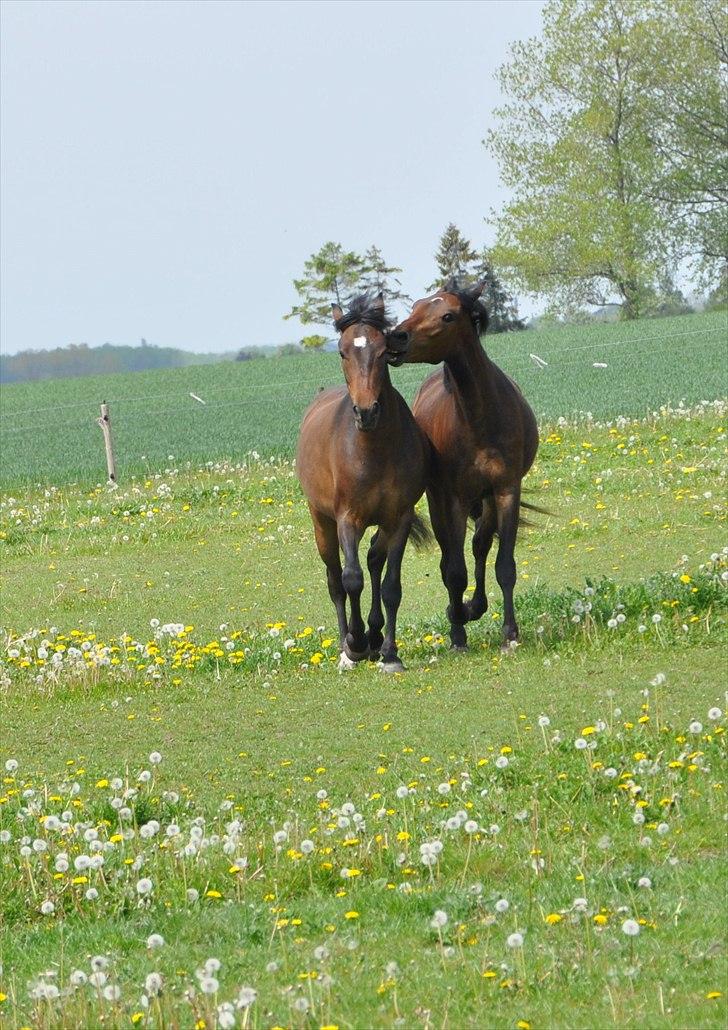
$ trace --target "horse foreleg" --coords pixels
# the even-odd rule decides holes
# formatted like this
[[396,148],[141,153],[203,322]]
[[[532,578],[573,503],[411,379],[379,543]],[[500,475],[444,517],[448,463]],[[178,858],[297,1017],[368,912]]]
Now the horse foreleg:
[[354,661],[359,661],[368,657],[369,649],[363,619],[361,613],[361,596],[364,584],[364,575],[359,561],[358,548],[363,532],[350,522],[340,521],[338,525],[338,537],[340,546],[344,556],[344,565],[342,575],[342,584],[350,603],[350,615],[348,629],[345,636],[343,649],[348,658]]
[[485,574],[486,562],[492,543],[497,523],[495,502],[492,495],[487,495],[482,504],[482,513],[477,521],[472,543],[472,550],[475,561],[474,569],[475,581],[475,590],[471,599],[464,605],[468,621],[474,621],[482,617],[488,606],[485,585]]
[[368,642],[370,654],[370,658],[374,659],[379,655],[383,641],[382,629],[384,625],[384,618],[381,605],[381,586],[382,574],[387,555],[387,549],[385,539],[381,529],[379,528],[372,538],[367,557],[367,564],[371,579],[372,597],[371,607],[368,618]]
[[518,627],[515,616],[513,600],[513,593],[516,581],[516,566],[514,554],[520,510],[520,483],[519,485],[495,494],[495,501],[499,539],[499,546],[495,565],[496,577],[503,594],[504,606],[503,637],[503,646],[507,649],[510,642],[518,640]]
[[464,556],[464,544],[467,521],[467,515],[457,503],[451,504],[447,501],[441,501],[428,490],[428,501],[432,527],[441,550],[440,570],[443,582],[448,592],[449,602],[447,610],[447,617],[450,623],[451,646],[457,650],[465,650],[467,646],[467,639],[464,625],[468,619],[463,600],[463,595],[467,585],[467,569]]
[[314,531],[317,548],[327,570],[327,583],[330,596],[336,610],[339,635],[340,649],[342,649],[347,630],[346,603],[346,596],[342,582],[342,568],[340,558],[338,534],[335,521],[310,508],[314,527]]
[[382,666],[385,672],[397,672],[404,671],[404,667],[398,655],[396,639],[396,620],[402,596],[401,577],[401,565],[411,526],[411,519],[407,518],[401,525],[391,541],[387,555],[387,566],[382,587],[382,593],[386,614],[386,630],[381,650],[382,658]]

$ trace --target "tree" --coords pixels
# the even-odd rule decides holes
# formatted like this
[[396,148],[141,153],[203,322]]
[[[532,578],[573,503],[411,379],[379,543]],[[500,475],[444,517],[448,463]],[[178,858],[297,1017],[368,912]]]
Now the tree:
[[288,357],[298,355],[302,353],[301,348],[298,344],[291,342],[278,346],[276,353],[278,357]]
[[525,322],[518,316],[517,302],[504,288],[494,268],[487,248],[483,248],[473,265],[471,274],[475,281],[485,281],[485,286],[481,298],[488,312],[488,334],[511,331],[519,331],[526,328]]
[[655,0],[655,16],[646,43],[648,60],[640,65],[639,72],[650,106],[649,130],[650,138],[662,161],[661,173],[653,188],[656,202],[666,204],[683,254],[694,258],[697,269],[708,283],[716,284],[728,266],[728,109],[725,102],[728,85],[728,10],[722,0]]
[[331,303],[335,302],[343,307],[360,284],[364,270],[364,263],[361,256],[352,251],[345,251],[339,243],[327,242],[304,263],[304,275],[293,283],[300,300],[284,318],[296,317],[304,324],[331,324]]
[[650,106],[646,84],[654,70],[648,47],[655,0],[551,0],[544,9],[543,37],[512,45],[511,60],[499,69],[498,78],[508,103],[494,112],[499,125],[489,131],[485,142],[498,161],[504,183],[514,194],[497,223],[497,239],[492,258],[529,292],[547,294],[560,303],[600,304],[616,293],[625,318],[638,318],[653,285],[668,268],[672,238],[664,205],[654,199],[653,190],[664,163],[649,137]]
[[402,291],[402,283],[396,276],[402,272],[401,268],[387,265],[379,248],[372,244],[363,257],[363,271],[359,286],[361,291],[375,294],[382,293],[386,304],[391,304],[400,301],[411,304],[411,298]]
[[306,351],[316,351],[321,349],[327,341],[327,337],[316,334],[303,337],[300,342],[302,348]]
[[252,349],[248,348],[241,348],[237,353],[235,359],[237,361],[246,361],[251,360],[256,357],[256,353]]
[[478,257],[471,244],[462,234],[454,223],[449,223],[441,236],[435,258],[439,274],[427,289],[432,291],[440,289],[452,278],[464,278],[470,273],[471,267]]

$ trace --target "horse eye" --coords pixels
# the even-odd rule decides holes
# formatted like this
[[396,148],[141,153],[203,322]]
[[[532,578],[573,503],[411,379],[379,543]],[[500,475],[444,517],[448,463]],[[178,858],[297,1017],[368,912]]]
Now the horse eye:
[[455,320],[455,314],[451,312],[447,312],[447,313],[443,315],[442,320],[444,322],[451,322]]

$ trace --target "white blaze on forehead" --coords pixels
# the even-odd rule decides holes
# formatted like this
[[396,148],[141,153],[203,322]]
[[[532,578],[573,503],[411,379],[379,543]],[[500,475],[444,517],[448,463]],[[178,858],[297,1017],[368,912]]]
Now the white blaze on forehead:
[[360,336],[355,338],[353,342],[355,347],[362,348],[366,346],[368,342],[367,338],[364,336]]
[[429,303],[442,302],[444,301],[444,298],[439,296],[435,296],[429,300]]

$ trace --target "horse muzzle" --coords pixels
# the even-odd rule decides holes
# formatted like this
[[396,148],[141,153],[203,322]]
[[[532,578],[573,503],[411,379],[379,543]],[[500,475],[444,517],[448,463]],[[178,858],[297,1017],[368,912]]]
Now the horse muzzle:
[[356,405],[353,405],[354,418],[355,424],[358,430],[366,432],[370,431],[376,428],[379,420],[380,410],[380,406],[379,402],[375,402],[370,408],[363,409]]
[[389,364],[395,367],[399,366],[404,362],[409,348],[410,339],[410,335],[406,330],[396,329],[387,334],[387,340],[386,359]]

